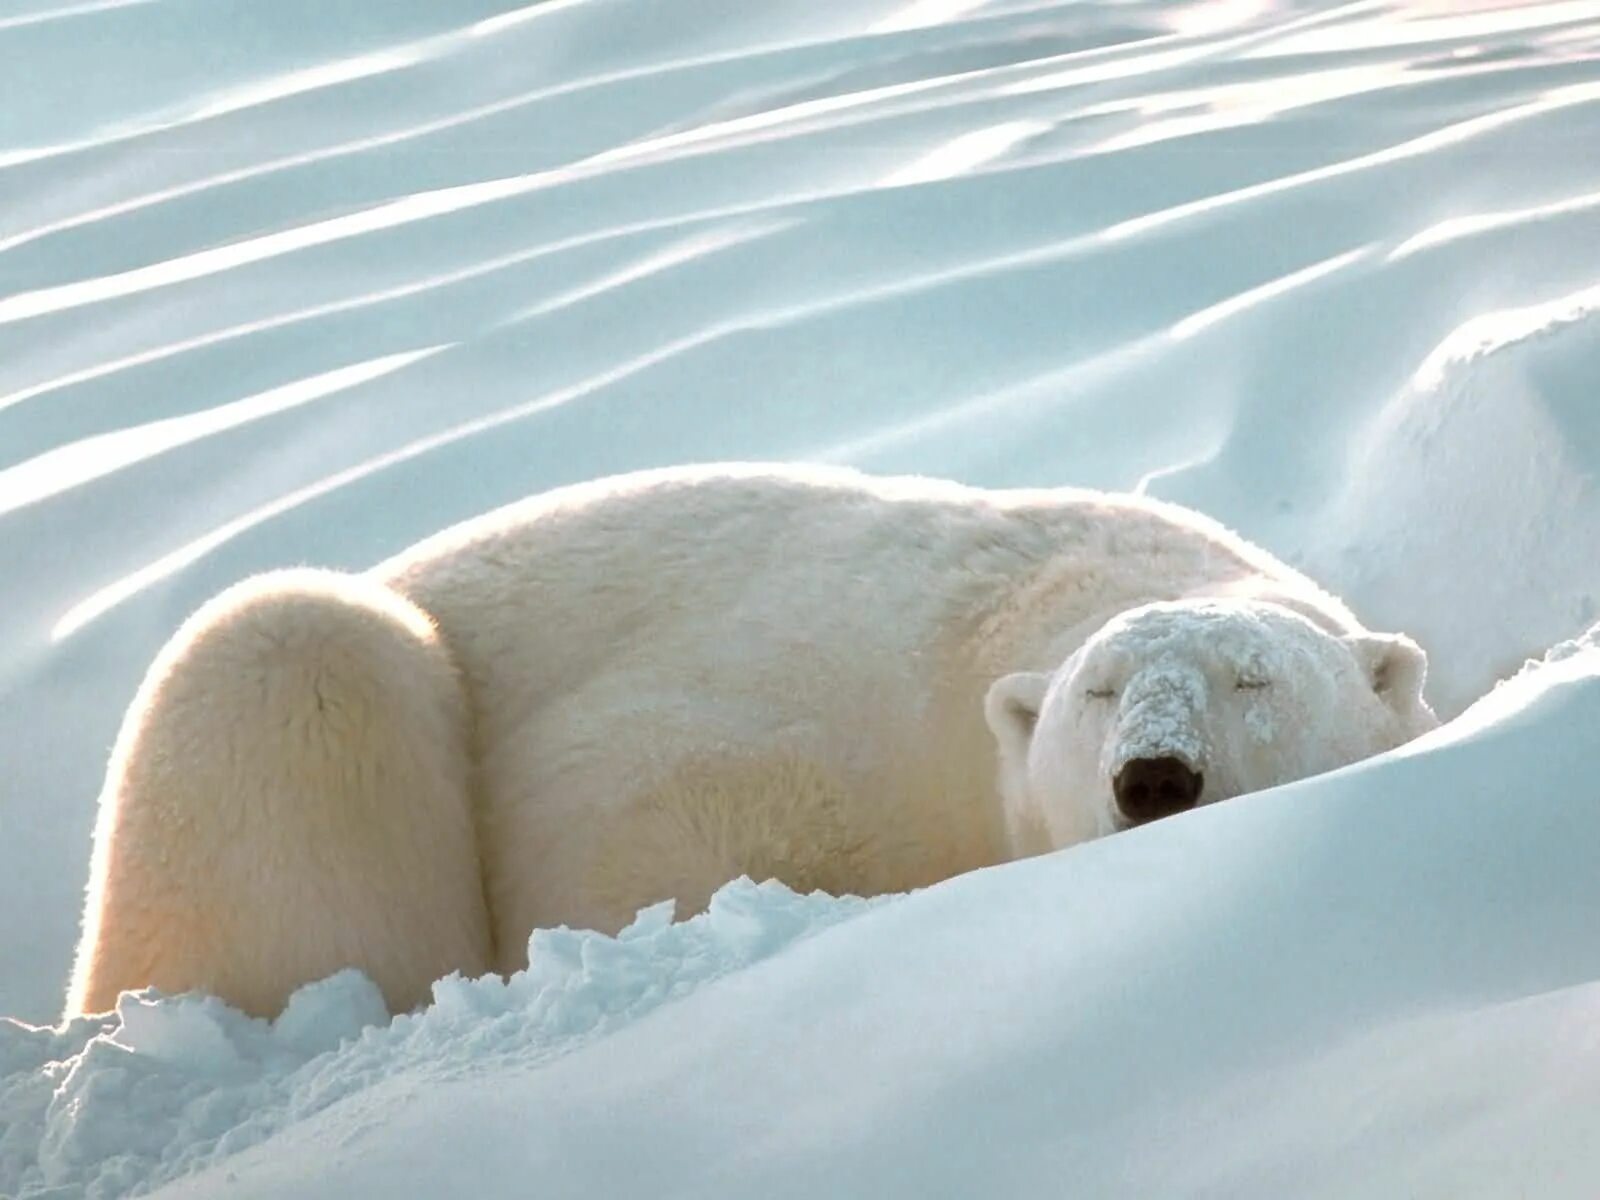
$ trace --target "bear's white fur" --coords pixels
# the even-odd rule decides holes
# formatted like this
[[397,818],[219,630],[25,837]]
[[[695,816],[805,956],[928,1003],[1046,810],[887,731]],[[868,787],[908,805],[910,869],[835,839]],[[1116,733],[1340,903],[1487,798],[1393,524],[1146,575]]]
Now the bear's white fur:
[[1337,637],[1296,611],[1263,600],[1187,600],[1142,605],[1112,618],[1054,672],[1019,672],[1002,678],[990,689],[986,708],[999,747],[1001,779],[1015,853],[1035,853],[1125,829],[1136,823],[1119,805],[1112,785],[1130,762],[1174,758],[1203,781],[1196,802],[1203,804],[1331,770],[1426,731],[1438,723],[1420,694],[1426,662],[1416,645],[1400,635],[1357,633]]
[[108,1010],[122,989],[151,985],[173,992],[199,987],[257,1015],[275,1015],[294,986],[358,963],[393,1002],[409,1006],[427,996],[425,976],[488,970],[493,964],[470,798],[470,717],[458,675],[427,616],[381,583],[330,572],[296,570],[261,576],[230,589],[194,613],[157,657],[128,712],[112,754],[96,828],[89,894],[68,1013]]
[[124,987],[204,988],[255,1014],[274,1014],[294,987],[348,964],[369,972],[396,1010],[419,1003],[440,974],[523,967],[530,930],[559,923],[615,931],[641,907],[671,895],[685,915],[740,873],[838,892],[882,894],[1119,828],[1108,779],[1130,754],[1178,756],[1206,773],[1202,803],[1328,768],[1396,745],[1435,723],[1421,696],[1423,655],[1408,639],[1367,634],[1344,605],[1271,556],[1197,513],[1144,499],[1077,490],[989,491],[925,479],[882,479],[823,467],[717,466],[642,473],[550,492],[443,532],[362,576],[289,570],[246,581],[199,610],[159,656],[128,713],[108,770],[69,1013],[107,1009]]

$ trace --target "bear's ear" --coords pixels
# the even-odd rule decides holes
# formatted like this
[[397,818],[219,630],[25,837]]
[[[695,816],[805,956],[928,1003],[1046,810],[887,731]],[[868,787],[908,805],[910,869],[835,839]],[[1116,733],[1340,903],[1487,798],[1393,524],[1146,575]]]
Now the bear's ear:
[[1018,672],[1001,677],[989,688],[985,702],[985,713],[989,726],[997,741],[1002,763],[1020,768],[1025,762],[1029,745],[1051,678],[1049,674],[1037,672]]
[[1409,714],[1423,704],[1422,695],[1427,669],[1426,654],[1416,642],[1402,634],[1365,633],[1351,636],[1349,643],[1358,660],[1363,666],[1375,692],[1397,711]]

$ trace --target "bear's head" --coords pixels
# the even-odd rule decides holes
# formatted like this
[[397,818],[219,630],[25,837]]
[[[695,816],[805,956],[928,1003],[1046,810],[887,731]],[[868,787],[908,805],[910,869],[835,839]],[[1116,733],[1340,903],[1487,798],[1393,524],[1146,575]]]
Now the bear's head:
[[1125,611],[1104,625],[1054,672],[1009,674],[993,684],[986,699],[987,720],[997,740],[1002,792],[1012,829],[1031,828],[1051,847],[1068,845],[1205,804],[1327,771],[1400,745],[1439,724],[1421,695],[1427,662],[1423,651],[1403,634],[1334,634],[1287,607],[1263,601],[1195,599],[1150,604]]

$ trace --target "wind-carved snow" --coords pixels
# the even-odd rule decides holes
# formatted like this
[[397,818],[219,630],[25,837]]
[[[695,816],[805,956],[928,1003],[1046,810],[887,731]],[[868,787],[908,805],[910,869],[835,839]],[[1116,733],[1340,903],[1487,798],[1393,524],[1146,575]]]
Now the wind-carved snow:
[[1485,688],[1480,664],[1440,650],[1476,638],[1499,676],[1510,673],[1529,655],[1587,625],[1600,615],[1600,575],[1582,545],[1600,545],[1600,411],[1593,402],[1592,384],[1600,357],[1600,286],[1528,305],[1476,316],[1446,335],[1354,440],[1350,457],[1354,468],[1331,508],[1314,557],[1327,564],[1322,573],[1344,589],[1366,594],[1369,619],[1384,622],[1408,612],[1404,627],[1434,652],[1429,691],[1444,714],[1456,713]]
[[524,1068],[549,1061],[717,978],[780,952],[793,943],[873,906],[871,901],[794,893],[777,884],[738,880],[714,893],[706,912],[674,925],[670,901],[646,909],[614,938],[588,931],[536,930],[529,941],[530,967],[508,979],[447,977],[435,983],[431,1005],[390,1021],[377,988],[361,973],[349,970],[299,989],[274,1022],[250,1018],[209,996],[125,993],[114,1014],[76,1020],[57,1030],[0,1022],[0,1194],[17,1197],[79,1195],[92,1200],[125,1197],[240,1151],[383,1080],[406,1074],[436,1080],[506,1059]]
[[1047,131],[1050,127],[1047,123],[1032,121],[1014,121],[965,133],[885,178],[884,186],[903,186],[928,183],[960,175],[1001,157],[1030,138]]
[[192,442],[284,411],[383,376],[446,348],[427,347],[354,364],[194,414],[151,423],[96,436],[64,446],[0,471],[0,515]]

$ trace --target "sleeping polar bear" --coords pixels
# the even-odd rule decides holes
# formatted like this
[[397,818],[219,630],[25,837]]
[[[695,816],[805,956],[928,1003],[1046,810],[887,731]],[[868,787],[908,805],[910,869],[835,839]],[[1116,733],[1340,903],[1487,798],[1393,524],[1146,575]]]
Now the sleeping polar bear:
[[255,1015],[273,1015],[296,986],[351,965],[371,975],[396,1011],[419,1004],[440,975],[522,968],[531,929],[563,923],[615,932],[642,906],[673,896],[686,914],[740,873],[843,894],[901,891],[1331,768],[1398,745],[1437,723],[1422,697],[1425,657],[1408,638],[1365,632],[1343,604],[1264,552],[1197,513],[1144,499],[1074,490],[990,491],[924,479],[880,479],[835,469],[726,465],[644,473],[553,491],[444,532],[363,575],[292,569],[247,580],[202,607],[160,653],[130,708],[109,763],[68,1013],[105,1010],[125,988],[204,989]]

